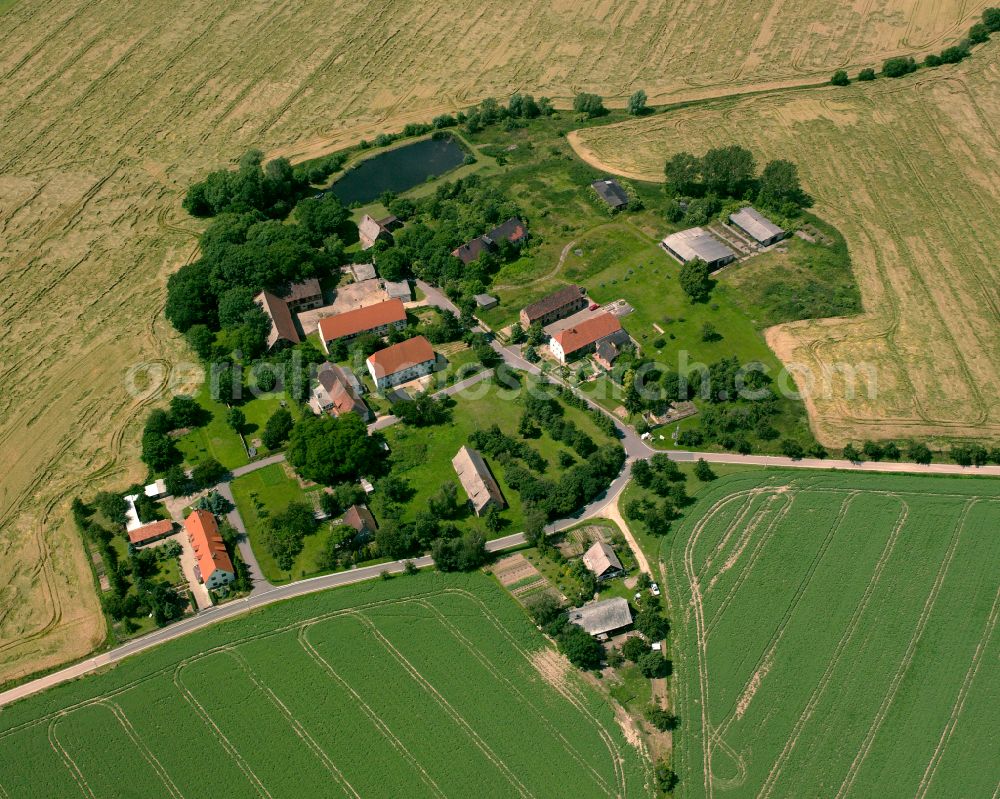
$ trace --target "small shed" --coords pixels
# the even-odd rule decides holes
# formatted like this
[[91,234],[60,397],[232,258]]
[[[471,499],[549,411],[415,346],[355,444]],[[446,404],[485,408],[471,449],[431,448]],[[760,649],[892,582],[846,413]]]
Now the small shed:
[[408,281],[401,281],[397,282],[387,281],[383,281],[384,288],[387,294],[390,299],[397,299],[404,302],[409,302],[412,298],[412,291]]
[[487,294],[477,294],[474,298],[479,309],[488,310],[497,307],[498,303],[498,298]]
[[628,196],[624,189],[613,179],[608,178],[601,180],[594,181],[591,185],[599,197],[613,210],[618,211],[626,207],[629,201]]

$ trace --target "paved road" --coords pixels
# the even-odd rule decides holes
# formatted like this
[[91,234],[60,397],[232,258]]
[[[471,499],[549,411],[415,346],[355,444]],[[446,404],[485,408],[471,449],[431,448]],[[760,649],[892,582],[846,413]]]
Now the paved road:
[[[0,707],[63,682],[76,678],[168,641],[173,640],[214,623],[237,616],[272,603],[307,594],[377,578],[384,572],[399,574],[404,571],[407,561],[399,560],[308,579],[281,586],[268,585],[247,597],[216,606],[79,663],[0,693]],[[495,552],[523,545],[525,541],[523,534],[518,533],[487,542],[487,550]],[[421,569],[432,566],[432,559],[428,556],[411,559],[412,563]]]
[[[235,509],[228,519],[242,535],[240,550],[254,577],[255,586],[250,596],[213,608],[69,667],[0,693],[0,706],[66,681],[211,624],[277,601],[375,578],[385,571],[396,575],[404,570],[406,561],[394,561],[299,581],[283,586],[273,586],[266,582],[246,538],[245,524]],[[564,381],[546,374],[543,379],[569,387],[591,406],[608,415],[615,423],[627,456],[625,467],[606,492],[575,515],[552,524],[545,529],[557,533],[586,519],[599,516],[618,499],[628,482],[631,463],[664,451],[672,460],[690,462],[703,458],[707,462],[801,469],[838,469],[854,471],[955,475],[977,475],[1000,476],[1000,466],[966,467],[945,463],[920,464],[887,462],[855,462],[833,459],[791,459],[787,457],[654,449],[618,419]],[[521,357],[515,350],[494,341],[492,346],[512,368],[538,375],[541,370]],[[523,545],[526,541],[522,532],[487,542],[487,550],[496,552]],[[233,470],[234,478],[285,460],[284,454],[277,454]],[[417,281],[430,302],[458,313],[458,309],[438,290]],[[454,393],[486,377],[485,371],[438,393]],[[424,556],[411,561],[420,568],[432,565],[431,557]],[[233,502],[230,484],[224,483],[216,488]],[[386,417],[385,427],[395,422],[395,417]]]

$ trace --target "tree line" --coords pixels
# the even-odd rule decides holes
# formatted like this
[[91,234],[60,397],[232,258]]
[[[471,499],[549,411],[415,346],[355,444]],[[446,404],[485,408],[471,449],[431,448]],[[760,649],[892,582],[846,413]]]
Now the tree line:
[[[920,67],[933,68],[948,64],[958,63],[970,56],[974,46],[987,42],[993,33],[1000,31],[1000,8],[992,7],[984,10],[980,21],[971,26],[966,37],[956,44],[945,48],[939,53],[927,54],[921,66],[913,56],[897,56],[888,58],[883,62],[881,73],[886,78],[899,78],[914,72]],[[830,83],[836,86],[845,86],[850,84],[851,80],[846,70],[838,69],[832,75]],[[856,79],[862,82],[876,80],[877,74],[873,68],[864,68],[859,73]]]

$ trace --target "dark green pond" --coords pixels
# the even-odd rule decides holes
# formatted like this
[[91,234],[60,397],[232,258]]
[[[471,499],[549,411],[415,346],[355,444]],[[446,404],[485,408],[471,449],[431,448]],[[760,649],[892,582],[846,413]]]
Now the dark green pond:
[[385,191],[400,193],[410,189],[432,177],[440,175],[462,164],[466,153],[452,137],[440,139],[426,139],[385,152],[362,161],[333,184],[330,189],[344,204],[349,205],[356,202],[364,204],[375,200]]

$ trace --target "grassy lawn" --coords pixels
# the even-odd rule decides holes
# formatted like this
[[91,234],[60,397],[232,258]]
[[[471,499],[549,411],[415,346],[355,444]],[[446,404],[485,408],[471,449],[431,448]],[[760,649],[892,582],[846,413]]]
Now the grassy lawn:
[[[775,322],[856,311],[858,294],[841,236],[818,220],[808,219],[836,242],[831,247],[794,238],[782,244],[786,252],[773,251],[719,273],[709,302],[692,304],[679,286],[680,265],[657,246],[663,236],[687,226],[666,221],[666,198],[660,184],[630,181],[645,207],[611,216],[592,198],[589,184],[604,175],[578,159],[565,140],[559,120],[537,120],[526,127],[510,131],[494,127],[469,137],[474,144],[488,146],[506,161],[492,182],[518,201],[530,223],[532,240],[522,257],[504,266],[495,276],[489,292],[499,297],[500,305],[480,315],[496,331],[514,322],[522,307],[569,283],[581,284],[595,301],[605,303],[624,298],[635,310],[620,320],[648,357],[674,371],[686,373],[696,366],[735,356],[743,363],[760,362],[773,378],[781,372],[781,363],[766,344],[762,330]],[[777,416],[770,421],[779,432],[778,439],[752,441],[757,452],[779,452],[781,438],[793,438],[807,447],[814,444],[801,401],[780,398]],[[706,341],[702,329],[709,323],[719,335]],[[684,422],[684,429],[701,426],[697,418]],[[610,410],[618,404],[606,399],[600,403]]]
[[315,557],[321,546],[329,525],[324,523],[316,532],[306,538],[304,548],[289,571],[282,570],[260,542],[266,520],[271,516],[281,512],[293,501],[309,501],[307,494],[321,489],[315,488],[304,490],[297,480],[287,475],[283,464],[273,464],[236,479],[232,483],[232,490],[242,517],[246,526],[251,545],[267,580],[275,584],[281,584],[316,572]]
[[[458,488],[460,497],[465,497],[450,462],[461,446],[468,444],[470,433],[497,424],[507,434],[517,437],[517,428],[524,406],[517,400],[500,397],[493,388],[486,397],[477,398],[475,387],[470,396],[457,396],[450,422],[430,428],[414,428],[400,423],[384,430],[390,448],[394,471],[407,479],[416,495],[405,505],[404,519],[413,519],[445,482],[453,482]],[[523,511],[518,493],[507,485],[502,466],[491,459],[487,459],[510,507],[502,513],[508,524],[498,535],[505,535],[523,530]],[[550,463],[543,477],[556,480],[561,473],[557,455],[562,451],[570,450],[544,433],[540,438],[528,441]],[[585,412],[565,407],[566,417],[588,434],[600,445],[608,443],[607,437],[599,431]]]
[[[190,465],[207,458],[214,458],[227,468],[231,469],[249,463],[249,459],[238,434],[227,424],[226,417],[229,408],[210,397],[210,384],[206,381],[195,396],[198,402],[212,416],[207,424],[192,430],[178,439],[177,443],[186,463]],[[249,445],[259,437],[270,416],[280,407],[283,399],[293,418],[298,418],[300,411],[298,404],[290,400],[282,393],[270,393],[251,398],[238,407],[244,412],[247,422],[246,438]],[[259,446],[257,454],[268,454],[268,449]]]
[[[246,417],[247,424],[244,435],[249,445],[253,445],[254,441],[259,439],[268,420],[274,413],[282,407],[282,401],[294,419],[298,419],[301,414],[301,409],[298,403],[292,401],[283,393],[273,393],[259,396],[240,406]],[[262,445],[258,447],[258,454],[266,454],[270,451]]]
[[204,426],[192,430],[177,440],[177,444],[184,457],[185,462],[190,465],[209,458],[215,458],[225,467],[230,469],[247,464],[249,460],[238,435],[226,422],[227,407],[210,396],[210,383],[206,380],[195,397],[201,406],[212,415],[210,419]]
[[638,665],[627,663],[616,670],[616,675],[620,682],[616,682],[609,685],[609,691],[612,697],[618,702],[630,713],[636,715],[641,715],[645,708],[650,704],[652,697],[651,680],[642,675]]

